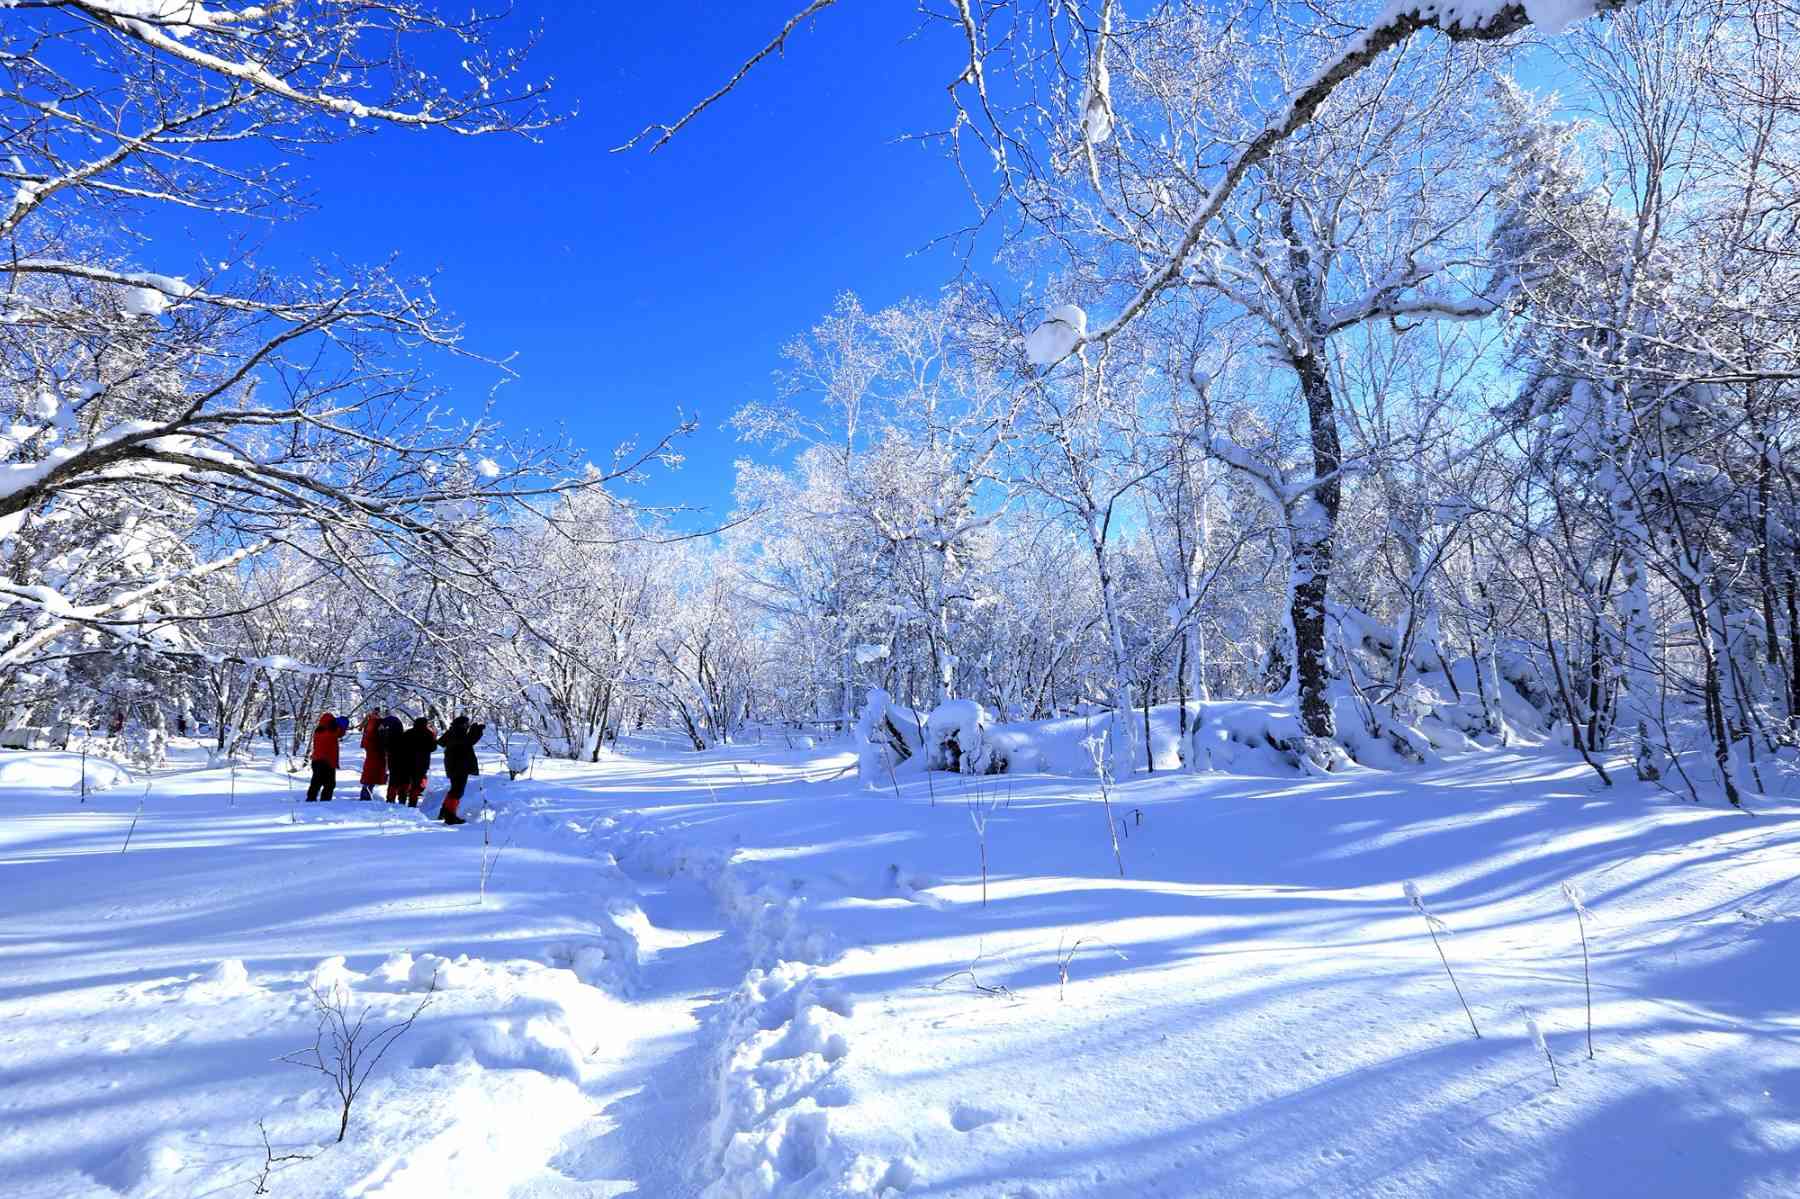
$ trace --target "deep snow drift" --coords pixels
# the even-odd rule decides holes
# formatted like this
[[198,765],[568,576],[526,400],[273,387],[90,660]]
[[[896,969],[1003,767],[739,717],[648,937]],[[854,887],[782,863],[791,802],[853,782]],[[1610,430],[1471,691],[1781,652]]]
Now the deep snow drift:
[[[537,761],[530,779],[483,778],[493,822],[452,830],[382,804],[300,805],[270,766],[179,768],[79,799],[57,754],[0,754],[0,854],[8,898],[0,922],[0,1194],[36,1196],[337,1196],[1789,1195],[1800,1192],[1800,1082],[1794,805],[1763,805],[1753,817],[1624,784],[1607,790],[1572,756],[1540,750],[1482,752],[1396,774],[1362,770],[1320,779],[1145,775],[1112,787],[1118,859],[1094,781],[1044,775],[892,777],[867,787],[850,752],[750,746],[699,754],[644,740],[593,766]],[[314,1044],[315,988],[383,1027],[419,1011],[357,1098],[343,1144],[328,1079],[280,1059]],[[1573,879],[1591,904],[1595,1059],[1587,1060],[1578,924],[1559,886]],[[1482,1035],[1475,1039],[1422,920],[1401,892],[1408,879],[1453,931],[1442,944]],[[1526,1028],[1529,1008],[1557,1061],[1559,1088]]]

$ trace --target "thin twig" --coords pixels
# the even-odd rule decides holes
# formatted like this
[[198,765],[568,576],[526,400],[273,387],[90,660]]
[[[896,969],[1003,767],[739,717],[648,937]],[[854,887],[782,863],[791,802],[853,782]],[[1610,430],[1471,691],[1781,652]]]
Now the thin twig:
[[672,124],[652,123],[626,142],[613,148],[612,153],[630,151],[653,133],[659,134],[648,150],[653,153],[663,147],[682,129],[707,109],[730,93],[762,59],[783,51],[787,39],[800,23],[834,4],[837,0],[812,0],[803,9],[791,17],[774,37],[740,66],[725,84],[697,103],[686,113]]

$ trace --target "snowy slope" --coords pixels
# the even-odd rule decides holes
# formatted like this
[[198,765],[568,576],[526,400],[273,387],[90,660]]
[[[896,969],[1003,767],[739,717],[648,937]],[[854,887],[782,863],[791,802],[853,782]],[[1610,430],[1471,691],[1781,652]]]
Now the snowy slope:
[[[155,781],[129,852],[119,851],[141,784],[89,800],[0,773],[0,849],[10,900],[0,920],[0,1194],[249,1195],[265,1164],[258,1117],[277,1152],[313,1156],[275,1165],[267,1186],[276,1195],[1752,1195],[1800,1193],[1800,1046],[1796,1046],[1793,805],[1745,816],[1622,785],[1607,792],[1574,760],[1537,751],[1485,753],[1401,774],[1363,771],[1317,780],[1159,774],[1114,787],[1122,878],[1093,780],[1035,776],[905,778],[863,790],[850,753],[747,748],[697,754],[645,742],[594,766],[538,762],[534,780],[486,779],[499,855],[482,901],[480,827],[452,830],[341,799],[327,817],[289,804],[284,778],[267,770],[218,771],[177,772]],[[435,970],[440,990],[368,1084],[342,1146],[323,1079],[275,1059],[313,1039],[308,983],[341,954],[353,998],[404,1017]],[[1591,903],[1596,1059],[1586,1060],[1577,922],[1558,885],[1573,878]],[[1443,944],[1483,1035],[1476,1040],[1402,882],[1410,878],[1454,931]],[[1558,1061],[1560,1088],[1528,1038],[1519,1006],[1535,1009]],[[987,901],[972,813],[987,819]]]

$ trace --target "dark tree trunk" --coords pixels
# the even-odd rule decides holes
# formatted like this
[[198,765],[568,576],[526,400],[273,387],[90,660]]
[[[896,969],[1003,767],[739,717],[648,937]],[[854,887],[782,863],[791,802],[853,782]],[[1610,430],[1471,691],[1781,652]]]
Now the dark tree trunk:
[[1757,540],[1755,549],[1766,643],[1765,648],[1768,661],[1780,671],[1782,658],[1775,611],[1775,587],[1771,562],[1770,518],[1773,465],[1767,433],[1756,404],[1757,388],[1752,382],[1746,386],[1746,408],[1758,449],[1758,467],[1756,493],[1757,519]]
[[1789,705],[1789,725],[1791,733],[1800,736],[1800,580],[1791,569],[1787,575],[1785,588],[1789,638],[1789,657],[1791,669]]
[[1603,627],[1597,610],[1591,621],[1589,645],[1588,748],[1597,751],[1606,743],[1609,735],[1606,718],[1607,705],[1605,656],[1603,646]]
[[1179,641],[1176,669],[1176,685],[1178,705],[1178,737],[1177,742],[1180,759],[1185,766],[1187,754],[1187,736],[1189,729],[1189,718],[1186,709],[1188,698],[1186,673],[1188,658],[1188,635],[1184,632]]
[[1326,604],[1334,553],[1335,533],[1341,502],[1341,486],[1336,474],[1342,461],[1330,381],[1322,359],[1323,343],[1314,343],[1313,352],[1294,362],[1307,404],[1313,450],[1315,477],[1324,481],[1299,502],[1299,513],[1293,522],[1291,615],[1301,723],[1308,734],[1326,739],[1336,733],[1328,693],[1327,617]]
[[1151,711],[1152,703],[1152,695],[1150,686],[1147,681],[1143,689],[1143,711],[1147,773],[1153,774],[1155,770],[1151,737],[1152,733]]
[[1321,301],[1310,254],[1297,232],[1291,203],[1282,213],[1282,231],[1289,245],[1289,262],[1297,308],[1310,329],[1307,344],[1289,357],[1307,407],[1313,458],[1314,487],[1291,506],[1293,577],[1290,601],[1301,726],[1310,736],[1332,738],[1335,729],[1328,693],[1328,662],[1326,644],[1326,603],[1333,558],[1336,526],[1341,506],[1341,447],[1336,422],[1334,397],[1325,359],[1326,341],[1316,330]]

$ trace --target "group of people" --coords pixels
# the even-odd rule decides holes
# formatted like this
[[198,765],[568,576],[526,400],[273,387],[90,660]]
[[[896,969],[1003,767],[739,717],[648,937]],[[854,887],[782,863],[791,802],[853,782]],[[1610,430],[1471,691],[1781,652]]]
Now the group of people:
[[[435,732],[426,716],[417,717],[408,728],[398,713],[374,707],[362,724],[361,745],[365,754],[360,780],[360,800],[373,801],[375,787],[386,786],[386,802],[419,808],[433,755],[440,747],[443,751],[443,767],[450,784],[438,817],[449,826],[467,823],[458,812],[469,778],[480,773],[475,747],[485,731],[485,724],[471,723],[466,715],[458,715],[441,735]],[[312,774],[306,797],[307,802],[330,802],[335,791],[340,742],[349,730],[349,717],[326,712],[321,714],[312,739],[311,754]]]

